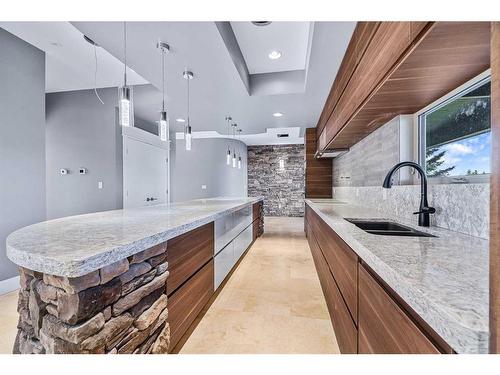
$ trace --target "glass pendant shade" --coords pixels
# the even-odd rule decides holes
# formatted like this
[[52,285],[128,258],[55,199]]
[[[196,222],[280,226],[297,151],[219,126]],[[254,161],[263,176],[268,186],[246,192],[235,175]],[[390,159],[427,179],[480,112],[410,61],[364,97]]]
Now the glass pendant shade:
[[241,163],[242,165],[241,157],[241,155],[238,159],[238,169],[241,169]]
[[192,142],[192,136],[191,127],[189,124],[186,129],[185,138],[185,142],[186,150],[191,150]]
[[229,166],[231,163],[231,152],[229,149],[227,153],[226,164]]
[[159,127],[159,131],[158,133],[160,137],[161,141],[165,141],[165,143],[168,139],[168,122],[167,115],[166,111],[161,111],[160,114]]
[[122,126],[133,126],[133,113],[132,92],[132,88],[127,86],[119,87],[119,124]]
[[232,160],[232,164],[233,168],[236,168],[237,158],[236,160],[236,155],[234,152]]

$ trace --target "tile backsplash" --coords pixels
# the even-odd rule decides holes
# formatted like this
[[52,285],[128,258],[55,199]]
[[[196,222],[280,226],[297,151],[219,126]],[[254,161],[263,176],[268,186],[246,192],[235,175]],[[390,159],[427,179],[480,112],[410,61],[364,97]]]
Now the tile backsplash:
[[[489,239],[489,184],[458,184],[428,185],[428,197],[429,205],[436,208],[436,213],[431,216],[431,224],[439,227],[485,239]],[[340,187],[333,187],[333,197],[339,200],[371,207],[390,217],[397,217],[417,223],[417,216],[412,213],[418,210],[420,199],[420,185],[410,185],[394,186],[390,189],[385,189],[380,186]]]

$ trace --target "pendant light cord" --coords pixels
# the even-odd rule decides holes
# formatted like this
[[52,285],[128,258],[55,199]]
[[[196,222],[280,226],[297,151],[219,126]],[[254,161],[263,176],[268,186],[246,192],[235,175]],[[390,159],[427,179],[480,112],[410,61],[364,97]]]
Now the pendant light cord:
[[162,111],[165,111],[165,51],[162,47]]
[[98,68],[97,51],[95,43],[93,44],[94,50],[95,67],[94,74],[94,92],[96,96],[101,103],[102,104],[104,104],[103,100],[102,100],[97,91],[97,76]]
[[124,86],[127,86],[127,32],[126,23],[125,20],[123,24],[124,28]]
[[190,82],[189,75],[187,78],[187,107],[188,117],[187,126],[189,129],[190,125]]

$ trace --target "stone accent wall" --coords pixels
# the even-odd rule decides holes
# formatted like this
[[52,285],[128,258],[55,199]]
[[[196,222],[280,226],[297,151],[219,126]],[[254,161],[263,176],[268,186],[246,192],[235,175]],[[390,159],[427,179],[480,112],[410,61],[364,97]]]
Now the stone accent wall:
[[[304,145],[271,145],[267,146],[248,146],[248,196],[264,196],[264,214],[267,216],[295,216],[302,217],[304,213],[305,179],[304,163]],[[284,160],[284,167],[280,169],[280,160]]]
[[166,256],[166,242],[80,277],[69,278],[39,273],[20,267],[20,287],[18,305],[19,320],[18,331],[12,353],[31,354],[94,353],[105,354],[167,353],[170,340],[170,331],[167,306],[166,281],[168,276]]

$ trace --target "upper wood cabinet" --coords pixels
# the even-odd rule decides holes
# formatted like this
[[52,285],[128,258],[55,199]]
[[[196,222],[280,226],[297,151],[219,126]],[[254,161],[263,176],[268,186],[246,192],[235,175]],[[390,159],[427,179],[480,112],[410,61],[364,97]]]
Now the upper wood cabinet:
[[399,114],[409,114],[414,113],[489,67],[489,23],[485,22],[358,22],[317,125],[318,150],[341,148],[348,148],[389,120]]
[[332,159],[315,159],[316,145],[316,133],[315,128],[308,128],[305,132],[305,198],[332,198]]

